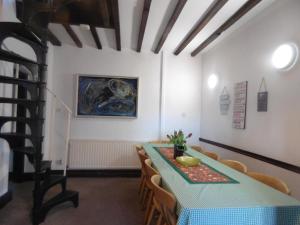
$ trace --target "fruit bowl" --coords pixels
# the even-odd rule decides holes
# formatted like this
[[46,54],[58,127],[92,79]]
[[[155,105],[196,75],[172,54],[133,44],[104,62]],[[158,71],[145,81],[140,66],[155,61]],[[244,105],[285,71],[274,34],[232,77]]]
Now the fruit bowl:
[[186,167],[190,167],[199,165],[200,161],[201,163],[200,159],[194,157],[188,156],[179,156],[181,157],[177,157],[176,160],[177,162]]

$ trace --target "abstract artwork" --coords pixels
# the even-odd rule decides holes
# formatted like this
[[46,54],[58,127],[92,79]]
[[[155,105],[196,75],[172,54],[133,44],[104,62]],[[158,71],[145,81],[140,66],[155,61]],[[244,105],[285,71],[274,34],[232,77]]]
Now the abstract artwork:
[[120,77],[79,75],[77,79],[77,89],[78,87],[77,96],[77,116],[99,116],[122,117],[137,117],[138,83],[138,78]]
[[246,121],[246,116],[247,96],[247,89],[248,83],[247,81],[243,81],[245,82],[236,83],[234,89],[234,97],[233,116],[233,128],[240,129],[245,129]]

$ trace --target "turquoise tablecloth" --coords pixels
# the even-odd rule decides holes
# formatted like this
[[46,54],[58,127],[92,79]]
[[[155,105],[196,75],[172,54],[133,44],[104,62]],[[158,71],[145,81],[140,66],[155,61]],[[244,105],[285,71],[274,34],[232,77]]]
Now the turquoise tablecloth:
[[188,148],[187,153],[195,157],[200,158],[203,162],[230,177],[238,181],[240,183],[212,184],[190,184],[165,161],[161,156],[153,147],[165,147],[170,146],[165,144],[160,145],[147,144],[142,145],[161,175],[165,186],[176,196],[177,202],[177,209],[179,217],[178,221],[178,225],[300,225],[300,202],[293,198],[263,184],[208,157],[192,149]]

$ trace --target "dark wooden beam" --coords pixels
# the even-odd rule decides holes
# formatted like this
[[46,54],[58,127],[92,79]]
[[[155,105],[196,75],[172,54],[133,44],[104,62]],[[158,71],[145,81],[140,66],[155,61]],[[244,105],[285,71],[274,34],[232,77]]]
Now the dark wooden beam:
[[90,26],[90,29],[94,40],[98,49],[102,49],[102,46],[98,35],[97,32],[96,28],[94,26]]
[[80,40],[74,31],[71,27],[70,25],[64,24],[63,25],[65,29],[72,39],[76,45],[77,47],[82,48],[83,45],[82,44]]
[[48,29],[47,36],[48,40],[53,44],[51,45],[57,46],[61,46],[62,44],[60,40],[49,30]]
[[120,29],[119,12],[119,7],[118,0],[111,0],[112,9],[113,23],[115,31],[116,42],[116,46],[118,51],[121,51],[121,38]]
[[161,49],[171,30],[178,18],[187,1],[188,0],[178,0],[177,4],[170,19],[169,20],[167,25],[164,30],[160,39],[154,51],[154,53],[158,54]]
[[249,0],[235,13],[222,25],[208,38],[195,49],[191,54],[191,56],[195,56],[205,48],[219,36],[236,22],[242,17],[259,3],[263,0]]
[[209,22],[219,11],[228,1],[229,0],[214,0],[212,4],[209,7],[204,13],[196,25],[185,37],[174,53],[176,55],[177,55],[193,40],[196,36]]
[[143,40],[146,26],[150,9],[151,3],[152,0],[144,0],[144,3],[142,17],[140,25],[138,40],[137,47],[137,52],[140,52],[141,50]]
[[99,1],[99,8],[102,21],[104,26],[106,27],[110,27],[110,16],[108,3],[107,1],[109,0],[101,0],[103,1]]

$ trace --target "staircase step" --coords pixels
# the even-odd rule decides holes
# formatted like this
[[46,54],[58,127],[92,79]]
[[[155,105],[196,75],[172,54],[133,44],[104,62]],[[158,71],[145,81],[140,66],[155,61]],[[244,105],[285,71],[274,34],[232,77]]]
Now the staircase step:
[[17,22],[1,22],[0,25],[0,30],[3,31],[8,32],[6,33],[12,34],[12,33],[19,37],[23,38],[41,46],[41,47],[45,47],[40,40],[40,39],[37,38],[35,34],[28,29],[25,24]]
[[52,169],[51,168],[52,161],[48,160],[43,160],[41,163],[41,171],[44,171],[48,169]]
[[44,84],[46,83],[36,81],[32,81],[24,79],[15,78],[6,76],[0,75],[0,83],[16,84],[23,85],[21,84],[30,85],[35,85]]
[[39,102],[44,103],[45,103],[45,101],[35,100],[24,99],[12,98],[8,98],[0,97],[0,103],[5,103],[18,104],[22,104],[35,105],[39,103]]
[[35,154],[35,148],[33,147],[17,147],[10,149],[15,152],[19,152],[21,153],[28,154],[32,155]]
[[0,133],[0,138],[6,139],[19,138],[25,138],[39,140],[39,139],[42,140],[43,138],[43,136],[37,137],[39,136],[34,136],[30,134],[18,133],[13,133],[3,132],[5,133]]
[[44,192],[45,192],[52,187],[58,184],[63,184],[64,189],[65,188],[66,182],[66,176],[58,175],[49,175],[51,176],[47,177],[41,185],[41,191]]
[[34,220],[32,221],[36,222],[33,224],[38,224],[44,222],[46,215],[52,208],[60,204],[70,201],[72,202],[75,208],[77,208],[79,203],[79,193],[75,191],[67,190],[57,195],[44,203],[39,211],[36,215],[34,213],[33,216]]
[[14,117],[4,116],[0,116],[0,121],[6,122],[11,121],[23,122],[24,123],[30,122],[34,122],[38,120],[45,120],[43,119],[36,118],[20,117]]
[[[36,62],[21,56],[15,53],[7,51],[0,49],[0,58],[1,60],[13,62],[23,64],[25,63],[37,66],[40,65]],[[45,66],[47,65],[42,65]]]

